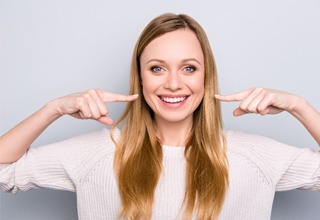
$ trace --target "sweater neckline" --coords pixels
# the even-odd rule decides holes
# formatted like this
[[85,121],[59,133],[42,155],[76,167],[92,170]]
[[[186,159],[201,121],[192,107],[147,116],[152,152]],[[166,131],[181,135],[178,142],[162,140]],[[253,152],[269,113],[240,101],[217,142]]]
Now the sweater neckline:
[[184,153],[185,147],[181,146],[174,146],[166,145],[162,145],[163,155],[163,157],[173,157],[177,158],[184,157]]

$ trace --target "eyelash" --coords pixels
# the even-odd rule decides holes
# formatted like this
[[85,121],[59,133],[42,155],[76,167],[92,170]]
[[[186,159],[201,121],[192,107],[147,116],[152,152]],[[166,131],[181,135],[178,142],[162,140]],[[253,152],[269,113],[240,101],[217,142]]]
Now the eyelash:
[[[160,72],[164,69],[162,67],[158,66],[153,66],[149,69],[153,72]],[[192,72],[196,71],[196,67],[192,66],[188,66],[183,69],[188,72]],[[159,70],[156,70],[157,69]]]
[[[192,72],[196,71],[196,67],[192,66],[188,66],[184,68],[187,72]],[[188,71],[189,70],[186,69],[193,69]]]
[[[149,69],[153,72],[160,72],[164,69],[162,67],[158,66],[153,66]],[[158,70],[154,70],[157,69],[158,69]],[[159,69],[160,69],[161,70],[159,70]]]

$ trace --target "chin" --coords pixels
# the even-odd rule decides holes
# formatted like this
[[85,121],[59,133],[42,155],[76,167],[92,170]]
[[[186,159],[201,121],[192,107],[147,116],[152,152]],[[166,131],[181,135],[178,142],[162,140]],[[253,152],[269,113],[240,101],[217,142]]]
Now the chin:
[[175,112],[177,113],[166,114],[165,116],[163,115],[158,116],[159,120],[157,121],[162,121],[170,123],[180,123],[192,121],[192,119],[193,115],[182,115],[181,112]]

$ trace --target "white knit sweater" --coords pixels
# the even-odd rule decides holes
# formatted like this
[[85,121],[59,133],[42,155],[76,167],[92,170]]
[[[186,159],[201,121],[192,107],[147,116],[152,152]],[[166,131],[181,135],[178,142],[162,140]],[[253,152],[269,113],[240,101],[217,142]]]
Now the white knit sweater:
[[[25,191],[34,188],[47,188],[72,191],[77,193],[78,217],[82,220],[116,219],[121,204],[113,169],[114,146],[109,136],[109,130],[105,129],[103,131],[95,132],[79,136],[68,140],[37,148],[31,148],[18,162],[8,165],[0,165],[0,190],[15,192],[19,190]],[[294,148],[264,137],[236,132],[227,132],[227,141],[228,145],[227,152],[229,164],[230,185],[222,212],[219,219],[226,220],[259,220],[270,219],[275,191],[280,191],[300,188],[320,191],[320,154],[309,149]],[[186,162],[184,158],[184,147],[177,147],[163,146],[163,171],[155,193],[153,219],[162,220],[181,219],[180,210],[184,196]],[[119,136],[119,130],[114,136]]]

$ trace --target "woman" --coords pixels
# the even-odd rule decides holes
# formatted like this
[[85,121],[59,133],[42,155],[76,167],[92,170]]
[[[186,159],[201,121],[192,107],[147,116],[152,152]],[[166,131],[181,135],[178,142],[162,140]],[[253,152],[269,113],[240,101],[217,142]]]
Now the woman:
[[[320,114],[303,99],[297,96],[283,92],[258,88],[226,96],[215,95],[218,91],[216,69],[210,46],[205,33],[199,24],[187,15],[164,14],[151,21],[142,33],[135,47],[132,60],[130,93],[136,95],[120,95],[98,90],[92,90],[67,96],[53,100],[0,138],[0,188],[5,191],[26,190],[39,187],[76,191],[79,219],[114,219],[118,218],[141,219],[270,219],[271,209],[275,191],[299,188],[320,190],[320,155],[308,149],[297,149],[263,137],[235,132],[223,133],[219,101],[242,101],[233,114],[237,116],[248,113],[271,114],[287,111],[297,118],[308,130],[318,143],[320,143]],[[111,132],[106,129],[100,132],[93,132],[64,141],[35,149],[29,148],[33,141],[53,122],[63,115],[70,115],[76,118],[96,120],[107,125],[113,125],[113,120],[109,117],[105,102],[121,101],[128,102],[126,110]],[[117,129],[119,123],[126,121],[121,132]]]

